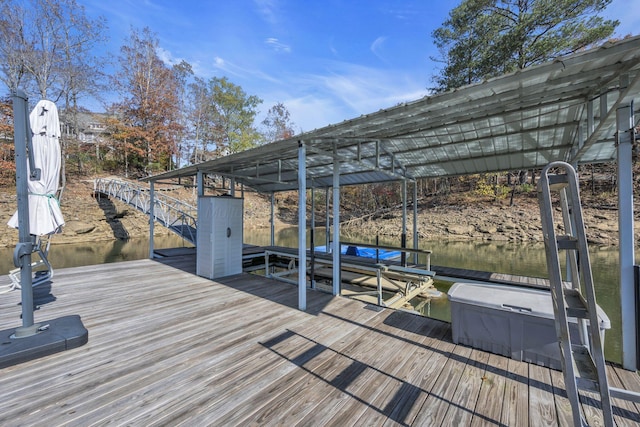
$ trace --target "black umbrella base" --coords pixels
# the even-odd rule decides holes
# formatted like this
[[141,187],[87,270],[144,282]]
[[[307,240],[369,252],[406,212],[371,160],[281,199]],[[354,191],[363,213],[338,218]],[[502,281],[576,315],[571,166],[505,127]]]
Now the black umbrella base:
[[79,347],[88,342],[88,332],[78,315],[70,315],[37,324],[30,328],[19,328],[0,331],[0,369],[59,352]]

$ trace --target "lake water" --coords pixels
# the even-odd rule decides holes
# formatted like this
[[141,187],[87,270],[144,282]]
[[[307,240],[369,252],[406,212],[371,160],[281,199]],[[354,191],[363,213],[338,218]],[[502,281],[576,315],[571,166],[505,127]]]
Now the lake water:
[[[478,242],[446,242],[420,241],[420,248],[433,250],[431,261],[434,265],[446,266],[536,277],[547,277],[544,246],[539,244],[486,243]],[[612,329],[606,332],[605,349],[607,359],[616,362],[621,362],[621,324],[617,248],[591,248],[590,252],[598,302],[611,320]],[[98,242],[91,244],[58,245],[52,244],[49,257],[54,268],[60,268],[148,258],[149,246],[147,239],[126,241]],[[421,306],[420,311],[424,314],[441,320],[450,321],[449,305],[446,297]],[[297,228],[293,227],[276,231],[276,245],[292,247],[297,247],[298,237]],[[270,245],[270,230],[245,231],[245,243],[260,245]],[[163,248],[189,246],[176,236],[163,236],[155,239],[155,248]],[[13,266],[12,258],[13,248],[0,248],[0,274],[7,274]],[[350,236],[344,240],[366,243],[375,243],[375,236]],[[325,245],[325,234],[323,229],[316,230],[315,245]],[[436,286],[441,292],[446,292],[453,283],[436,280]],[[380,239],[380,244],[395,246],[401,245],[399,239]]]

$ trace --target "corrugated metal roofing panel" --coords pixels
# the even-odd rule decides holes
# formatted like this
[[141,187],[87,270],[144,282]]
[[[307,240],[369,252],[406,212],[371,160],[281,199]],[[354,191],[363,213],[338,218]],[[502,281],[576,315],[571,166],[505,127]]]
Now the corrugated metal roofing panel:
[[[567,160],[580,163],[608,161],[614,159],[615,107],[620,104],[630,102],[640,91],[640,37],[634,37],[476,84],[434,96],[427,97],[302,134],[292,138],[240,153],[148,178],[154,180],[193,175],[198,172],[234,175],[238,181],[264,192],[297,188],[297,161],[299,140],[307,146],[307,185],[324,186],[331,185],[334,150],[341,163],[341,184],[357,184],[399,179],[403,176],[411,178],[433,177],[541,167],[554,160]],[[595,132],[587,135],[586,128],[587,102],[594,100]],[[600,112],[599,95],[607,93],[607,112]],[[620,77],[629,75],[627,88],[622,87]],[[579,141],[580,129],[586,141]]]

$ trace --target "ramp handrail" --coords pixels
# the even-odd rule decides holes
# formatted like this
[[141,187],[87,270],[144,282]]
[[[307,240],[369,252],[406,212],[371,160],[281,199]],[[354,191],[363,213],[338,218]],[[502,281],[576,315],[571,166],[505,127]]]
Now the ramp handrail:
[[[197,208],[171,196],[154,191],[154,220],[161,224],[191,243],[196,245],[197,215]],[[134,207],[145,214],[150,216],[151,208],[151,197],[149,188],[131,182],[115,179],[105,179],[99,178],[94,180],[94,192],[114,197]]]

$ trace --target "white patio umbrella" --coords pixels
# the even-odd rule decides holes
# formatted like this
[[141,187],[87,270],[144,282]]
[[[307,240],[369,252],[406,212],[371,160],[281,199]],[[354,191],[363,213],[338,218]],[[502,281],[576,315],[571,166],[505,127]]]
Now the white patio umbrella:
[[[64,222],[63,216],[56,195],[60,179],[61,153],[59,141],[60,135],[60,127],[57,108],[53,102],[46,100],[40,100],[30,114],[29,119],[32,132],[32,144],[34,167],[41,170],[40,180],[28,180],[29,220],[30,234],[36,236],[48,235],[59,231]],[[18,213],[17,211],[8,222],[9,227],[18,228]]]

